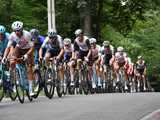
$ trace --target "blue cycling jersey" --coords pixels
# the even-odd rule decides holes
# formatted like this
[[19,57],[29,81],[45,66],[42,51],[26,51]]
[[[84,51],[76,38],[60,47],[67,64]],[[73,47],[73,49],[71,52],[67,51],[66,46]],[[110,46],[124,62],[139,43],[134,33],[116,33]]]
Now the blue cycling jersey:
[[37,49],[41,48],[41,46],[43,43],[45,39],[45,37],[40,35],[39,35],[37,39],[34,40],[34,46],[35,44],[34,48]]
[[0,55],[3,55],[4,52],[6,47],[7,47],[8,42],[9,38],[9,33],[6,32],[4,35],[3,39],[1,40],[0,41]]

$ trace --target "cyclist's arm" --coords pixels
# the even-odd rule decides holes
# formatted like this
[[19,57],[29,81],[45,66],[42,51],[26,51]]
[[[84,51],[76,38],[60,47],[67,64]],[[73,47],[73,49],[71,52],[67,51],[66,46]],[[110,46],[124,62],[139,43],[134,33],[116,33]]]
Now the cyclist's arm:
[[32,53],[34,49],[33,45],[28,51],[26,54],[28,55]]
[[[10,39],[8,42],[7,46],[4,52],[3,58],[7,58],[7,57],[11,50],[11,48],[16,46],[16,42],[12,42],[14,41]],[[10,38],[11,38],[11,37],[10,36]]]
[[86,43],[87,45],[90,50],[90,43],[88,38],[86,41]]
[[88,60],[91,55],[91,51],[90,49],[87,55]]
[[61,48],[60,52],[57,57],[59,59],[63,56],[64,52],[64,48]]
[[42,46],[39,50],[39,58],[42,58],[42,50],[43,52],[42,48],[43,50]]
[[47,45],[49,39],[50,38],[46,37],[42,44],[40,49],[39,52],[39,58],[42,58],[43,50],[45,47],[47,49],[46,45]]
[[79,51],[79,47],[76,41],[74,43],[74,51]]

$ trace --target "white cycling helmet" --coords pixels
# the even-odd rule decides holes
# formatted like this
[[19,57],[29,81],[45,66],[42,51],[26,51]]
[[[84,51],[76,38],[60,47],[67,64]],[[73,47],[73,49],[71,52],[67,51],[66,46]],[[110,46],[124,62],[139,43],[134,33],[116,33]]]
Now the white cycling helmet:
[[84,32],[80,29],[78,29],[75,31],[75,35],[78,36]]
[[67,38],[65,38],[63,42],[64,42],[64,46],[65,45],[71,44],[71,39]]
[[0,25],[0,33],[3,33],[4,34],[6,30],[4,26],[2,25]]
[[124,50],[125,49],[121,46],[120,45],[117,49],[118,52],[123,52]]
[[52,29],[51,28],[48,32],[48,37],[57,37],[57,33]]
[[142,59],[142,56],[139,56],[136,58],[141,59]]
[[108,41],[104,41],[103,44],[103,46],[109,46],[110,44],[110,42]]
[[89,40],[90,44],[95,43],[96,43],[96,39],[94,38],[90,38]]
[[14,31],[23,29],[23,22],[19,21],[16,21],[12,23],[12,26],[11,26]]

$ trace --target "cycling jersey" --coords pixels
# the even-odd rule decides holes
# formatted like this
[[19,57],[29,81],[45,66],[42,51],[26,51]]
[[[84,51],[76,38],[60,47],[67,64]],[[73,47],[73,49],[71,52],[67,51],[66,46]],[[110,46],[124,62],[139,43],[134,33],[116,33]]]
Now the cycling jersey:
[[69,47],[64,46],[64,61],[67,61],[68,62],[72,56],[72,53],[74,50],[72,43]]
[[32,39],[34,42],[34,47],[35,49],[39,49],[43,43],[45,39],[45,37],[44,37],[40,35],[39,35],[37,39],[33,39],[32,37]]
[[89,49],[90,44],[89,46],[89,40],[87,36],[83,36],[83,41],[81,42],[79,41],[79,37],[76,38],[74,44],[74,51],[88,51]]
[[102,60],[103,58],[103,62],[105,65],[109,65],[109,62],[112,57],[112,56],[114,53],[114,49],[112,45],[108,46],[110,47],[104,47],[104,45],[101,49],[101,54],[103,55]]
[[116,52],[115,55],[115,59],[118,63],[122,64],[126,62],[126,53],[124,52]]
[[3,55],[4,52],[6,47],[7,47],[7,45],[9,38],[9,33],[5,33],[3,38],[4,39],[0,40],[0,55]]
[[78,51],[78,59],[84,60],[84,57],[87,56],[89,49],[90,46],[88,37],[84,36],[83,37],[83,41],[81,42],[79,41],[79,37],[76,38],[74,44],[74,51]]
[[95,48],[92,48],[90,49],[91,53],[89,57],[89,65],[92,66],[93,64],[98,58],[100,54],[100,46],[98,45],[97,44]]
[[139,73],[143,74],[144,71],[146,67],[146,64],[144,60],[140,63],[138,60],[136,63],[136,69]]
[[48,38],[50,37],[46,37],[41,47],[43,48],[52,49],[58,49],[63,48],[63,44],[61,36],[58,35],[56,40],[53,40],[53,41]]
[[33,47],[33,41],[31,41],[31,35],[28,31],[24,30],[22,32],[22,36],[19,38],[16,34],[15,32],[12,32],[9,37],[9,41],[7,46],[9,46],[13,44],[14,44],[14,42],[17,44],[15,45],[21,49],[28,49],[32,47]]
[[63,44],[61,36],[60,37],[58,34],[57,39],[53,40],[49,39],[49,37],[46,37],[46,38],[43,43],[41,47],[42,48],[46,48],[47,50],[51,55],[51,57],[54,57],[58,55],[60,51],[61,48],[63,48]]

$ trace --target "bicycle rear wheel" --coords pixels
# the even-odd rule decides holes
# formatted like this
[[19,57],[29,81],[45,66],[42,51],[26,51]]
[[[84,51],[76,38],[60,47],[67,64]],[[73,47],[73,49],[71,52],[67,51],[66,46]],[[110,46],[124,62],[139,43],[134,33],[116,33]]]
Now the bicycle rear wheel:
[[24,98],[25,100],[24,94],[24,90],[22,80],[20,75],[20,71],[19,73],[18,69],[16,69],[16,75],[15,73],[16,77],[15,76],[16,80],[16,89],[18,98],[20,102],[20,103],[24,103]]

